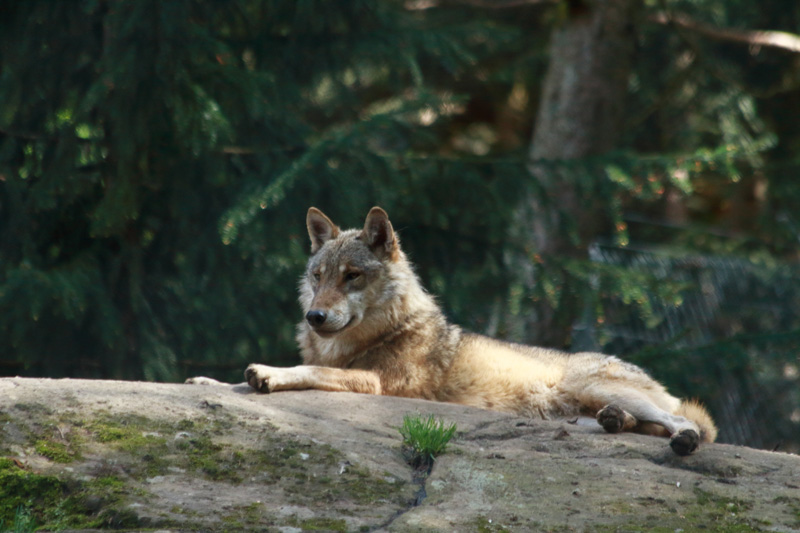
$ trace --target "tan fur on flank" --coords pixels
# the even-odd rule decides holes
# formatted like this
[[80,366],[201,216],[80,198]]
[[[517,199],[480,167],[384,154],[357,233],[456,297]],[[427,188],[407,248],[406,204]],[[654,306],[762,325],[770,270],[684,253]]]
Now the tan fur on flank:
[[[318,389],[411,397],[462,404],[543,419],[591,415],[609,432],[630,431],[671,437],[670,444],[676,453],[684,455],[694,452],[700,440],[712,443],[718,431],[705,409],[695,402],[680,402],[641,369],[618,358],[597,353],[568,354],[554,350],[509,343],[462,331],[459,327],[448,323],[434,299],[424,290],[400,246],[387,214],[377,206],[370,211],[361,230],[341,230],[320,211],[313,207],[308,210],[307,224],[313,252],[300,285],[300,302],[307,318],[298,325],[297,337],[304,365],[289,369],[253,364],[244,372],[249,385],[264,393],[293,389]],[[192,378],[195,383],[213,381],[206,378]]]

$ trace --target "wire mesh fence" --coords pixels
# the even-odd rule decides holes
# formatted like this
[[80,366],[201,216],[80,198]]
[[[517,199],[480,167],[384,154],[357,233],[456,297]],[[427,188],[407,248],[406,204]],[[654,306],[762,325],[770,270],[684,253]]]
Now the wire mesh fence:
[[590,259],[595,262],[645,271],[658,280],[683,285],[679,304],[650,295],[648,314],[612,295],[601,297],[601,315],[590,309],[574,328],[573,347],[578,350],[600,350],[621,355],[641,363],[683,394],[703,396],[718,421],[721,441],[769,449],[800,450],[800,357],[800,271],[786,264],[765,264],[744,258],[678,254],[654,247],[622,247],[596,242],[590,249]]

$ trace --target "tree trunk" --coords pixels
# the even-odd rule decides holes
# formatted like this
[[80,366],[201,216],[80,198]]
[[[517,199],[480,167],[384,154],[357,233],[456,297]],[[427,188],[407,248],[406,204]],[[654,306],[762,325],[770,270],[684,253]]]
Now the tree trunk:
[[[641,8],[641,0],[588,0],[570,2],[570,15],[562,27],[554,31],[550,47],[550,61],[543,88],[530,151],[530,170],[542,192],[532,194],[522,202],[516,214],[516,226],[511,238],[529,244],[528,256],[513,267],[520,275],[522,284],[529,289],[539,282],[531,257],[547,268],[560,257],[585,257],[586,248],[593,238],[606,229],[602,208],[603,198],[585,199],[580,196],[573,178],[558,171],[558,162],[601,154],[617,147],[622,131],[628,83],[635,49],[634,21]],[[569,344],[572,323],[579,312],[577,298],[565,289],[555,305],[543,300],[535,302],[533,313],[525,317],[524,324],[512,319],[511,325],[524,330],[512,332],[515,337],[541,345],[564,347]],[[585,181],[593,176],[581,176]]]

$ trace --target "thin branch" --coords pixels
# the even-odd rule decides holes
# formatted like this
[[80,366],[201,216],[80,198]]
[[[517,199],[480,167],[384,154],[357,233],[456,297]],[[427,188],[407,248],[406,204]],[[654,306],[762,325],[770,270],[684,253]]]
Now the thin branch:
[[406,10],[424,10],[447,6],[468,6],[486,9],[505,9],[529,6],[550,5],[558,4],[561,0],[408,0],[405,4]]
[[223,146],[216,149],[217,152],[228,155],[246,155],[263,154],[286,153],[296,152],[307,149],[309,146],[301,145],[278,147],[272,147],[268,148],[264,147],[253,147],[229,145],[227,146]]
[[752,30],[717,28],[698,22],[683,14],[670,14],[663,11],[650,17],[651,21],[666,25],[675,25],[701,34],[712,39],[723,41],[739,42],[754,47],[772,47],[800,54],[800,35],[782,31],[762,30]]
[[219,149],[219,151],[224,154],[237,155],[251,155],[257,152],[252,148],[237,146],[224,146]]

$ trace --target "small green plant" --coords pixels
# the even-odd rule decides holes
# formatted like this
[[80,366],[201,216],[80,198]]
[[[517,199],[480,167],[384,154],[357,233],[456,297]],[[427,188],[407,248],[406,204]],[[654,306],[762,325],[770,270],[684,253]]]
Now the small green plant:
[[17,506],[15,514],[12,528],[6,528],[4,520],[0,520],[0,532],[5,533],[29,533],[36,530],[36,526],[35,521],[29,510],[21,506]]
[[403,444],[409,451],[411,455],[409,462],[416,467],[431,466],[436,457],[444,452],[448,443],[456,432],[456,423],[446,426],[442,420],[436,420],[432,414],[426,419],[420,416],[413,416],[405,415],[403,421],[403,425],[398,429],[403,439]]

